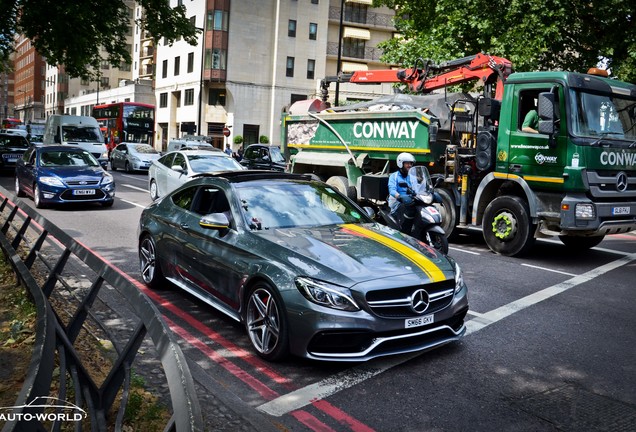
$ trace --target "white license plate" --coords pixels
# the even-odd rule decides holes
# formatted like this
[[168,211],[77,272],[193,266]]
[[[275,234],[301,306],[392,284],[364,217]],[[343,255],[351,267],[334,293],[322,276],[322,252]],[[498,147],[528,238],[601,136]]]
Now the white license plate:
[[11,161],[15,161],[21,157],[20,155],[14,154],[6,154],[2,157],[6,160]]
[[630,213],[630,207],[628,206],[626,207],[613,207],[612,210],[612,214],[615,215],[629,215]]
[[434,322],[434,315],[432,314],[430,315],[422,316],[422,317],[406,319],[405,322],[405,328],[411,328],[418,327],[430,324]]
[[93,189],[77,189],[79,190],[74,190],[73,193],[75,195],[93,195],[95,194],[95,190]]

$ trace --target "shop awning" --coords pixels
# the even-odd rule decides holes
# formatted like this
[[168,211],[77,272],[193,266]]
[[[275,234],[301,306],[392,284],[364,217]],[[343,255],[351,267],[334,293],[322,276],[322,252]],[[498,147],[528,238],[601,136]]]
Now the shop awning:
[[371,6],[373,2],[373,0],[347,0],[344,2],[349,3],[356,3],[363,4]]
[[357,28],[353,27],[346,27],[344,28],[343,37],[346,38],[350,38],[366,40],[370,40],[370,31],[366,29]]

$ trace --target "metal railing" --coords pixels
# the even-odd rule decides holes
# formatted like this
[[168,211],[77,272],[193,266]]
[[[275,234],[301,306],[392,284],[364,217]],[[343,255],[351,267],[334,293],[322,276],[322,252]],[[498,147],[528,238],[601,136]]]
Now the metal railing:
[[[11,194],[0,194],[0,245],[15,271],[20,282],[32,296],[37,312],[35,343],[23,386],[13,407],[4,407],[6,422],[2,432],[15,431],[68,430],[68,421],[77,430],[105,431],[122,429],[130,394],[132,375],[151,369],[152,378],[156,381],[159,370],[163,372],[164,387],[170,392],[163,399],[169,399],[169,417],[163,429],[169,431],[203,431],[203,420],[192,377],[182,351],[154,305],[125,274],[103,260]],[[136,363],[141,356],[143,365]]]

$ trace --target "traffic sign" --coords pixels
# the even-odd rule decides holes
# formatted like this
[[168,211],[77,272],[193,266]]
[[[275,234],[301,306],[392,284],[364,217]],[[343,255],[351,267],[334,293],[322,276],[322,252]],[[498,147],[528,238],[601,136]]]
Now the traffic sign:
[[225,137],[229,137],[231,132],[230,133],[230,129],[226,127],[224,127],[223,130],[223,134]]

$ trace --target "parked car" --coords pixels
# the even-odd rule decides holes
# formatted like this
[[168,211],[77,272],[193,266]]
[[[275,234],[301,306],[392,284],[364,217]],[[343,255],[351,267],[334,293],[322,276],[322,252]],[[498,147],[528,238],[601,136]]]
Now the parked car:
[[29,146],[27,139],[22,134],[1,132],[0,135],[0,170],[5,172],[10,171],[14,171],[17,160],[21,158]]
[[465,332],[464,318],[468,310],[467,290],[459,266],[449,257],[407,235],[373,222],[370,209],[362,209],[331,186],[302,175],[257,171],[238,171],[200,175],[142,211],[138,232],[140,268],[143,281],[152,288],[166,288],[166,280],[245,325],[252,346],[260,356],[271,361],[281,360],[289,353],[306,358],[333,361],[365,361],[376,357],[425,350],[459,339]]
[[27,196],[33,197],[36,208],[41,208],[51,204],[74,203],[98,203],[105,207],[113,206],[115,194],[115,183],[113,177],[105,171],[97,159],[88,151],[81,148],[66,146],[46,146],[31,146],[16,163],[15,194],[20,197]]
[[251,144],[245,148],[241,164],[245,166],[249,169],[260,169],[278,171],[285,171],[286,167],[286,162],[284,157],[281,152],[279,147],[262,144]]
[[208,172],[243,170],[246,169],[230,156],[222,152],[202,150],[183,150],[177,151],[169,152],[153,162],[149,169],[148,177],[149,181],[149,191],[151,199],[155,200],[163,196],[172,191],[198,174]]
[[113,149],[110,156],[111,169],[115,171],[119,168],[121,168],[128,172],[143,170],[148,170],[154,160],[158,159],[160,157],[160,153],[151,146],[147,144],[135,143],[122,143]]

